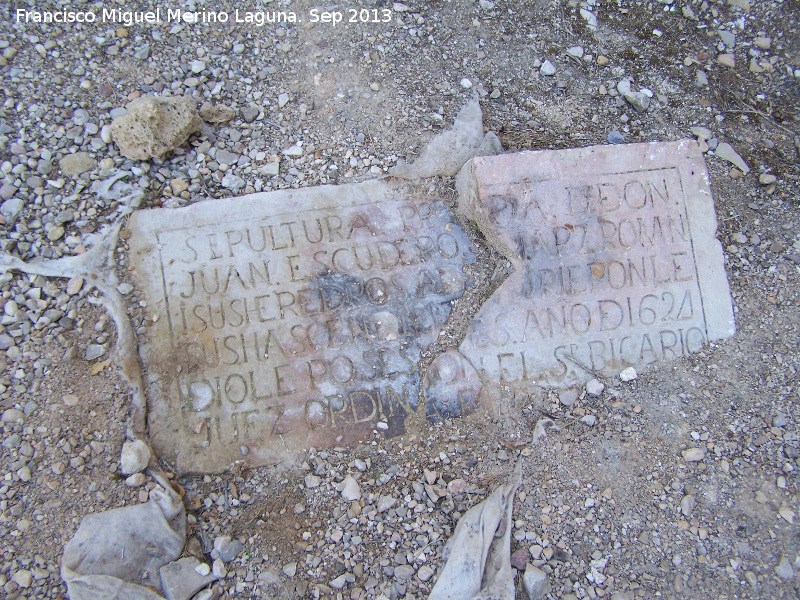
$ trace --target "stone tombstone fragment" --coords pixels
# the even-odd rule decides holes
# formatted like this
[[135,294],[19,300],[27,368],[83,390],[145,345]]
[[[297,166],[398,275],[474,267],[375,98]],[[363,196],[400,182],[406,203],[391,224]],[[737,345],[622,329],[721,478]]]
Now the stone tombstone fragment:
[[731,301],[720,242],[715,239],[717,224],[704,159],[694,140],[552,151],[536,151],[472,159],[459,174],[459,212],[477,223],[490,242],[514,264],[515,271],[481,308],[459,349],[485,380],[567,388],[600,376],[613,376],[625,369],[694,353],[709,342],[732,336],[735,331]]
[[360,184],[280,191],[198,203],[184,208],[141,211],[131,216],[129,245],[133,281],[146,302],[147,330],[140,340],[140,352],[147,371],[149,436],[158,454],[173,459],[181,471],[218,472],[238,460],[254,466],[288,460],[310,446],[348,445],[364,438],[377,428],[389,435],[404,433],[404,417],[416,411],[421,381],[417,362],[450,313],[451,301],[464,293],[464,264],[475,259],[465,233],[441,202],[409,197],[378,181]]

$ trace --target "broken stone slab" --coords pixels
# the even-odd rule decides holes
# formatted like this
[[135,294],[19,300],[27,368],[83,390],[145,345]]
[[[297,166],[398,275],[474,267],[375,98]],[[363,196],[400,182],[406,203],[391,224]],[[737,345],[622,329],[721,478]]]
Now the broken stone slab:
[[152,158],[161,158],[169,152],[185,143],[191,134],[199,132],[204,124],[198,113],[194,100],[187,96],[172,97],[142,96],[128,103],[125,114],[115,118],[111,124],[111,134],[120,149],[121,154],[127,158],[135,160],[146,160]]
[[459,211],[466,220],[475,221],[490,243],[511,261],[516,269],[479,311],[459,350],[486,381],[569,388],[602,376],[614,376],[627,367],[639,368],[656,361],[695,353],[708,343],[734,334],[733,312],[720,243],[714,238],[717,226],[705,163],[696,141],[588,147],[584,149],[530,152],[472,159],[458,177]]
[[158,455],[176,462],[179,471],[221,471],[237,460],[252,465],[291,463],[304,448],[357,443],[377,429],[388,436],[404,433],[406,416],[416,413],[421,380],[418,365],[423,350],[433,342],[465,285],[464,264],[475,260],[466,234],[441,202],[415,196],[376,180],[360,184],[291,190],[202,202],[185,208],[141,211],[132,215],[128,227],[133,282],[146,301],[150,313],[146,335],[140,336],[140,351],[147,373],[149,438]]
[[452,176],[457,174],[465,162],[474,156],[482,156],[496,154],[502,150],[501,141],[492,131],[484,135],[482,113],[477,97],[467,103],[458,114],[452,127],[432,139],[423,150],[419,158],[411,164],[401,162],[389,171],[390,176],[406,179],[417,179],[435,176]]
[[202,564],[194,557],[185,557],[159,568],[163,594],[167,600],[189,600],[199,591],[217,579],[213,574],[201,575],[196,568]]
[[153,489],[149,502],[88,515],[84,518],[74,536],[65,546],[61,566],[61,575],[67,585],[71,600],[127,600],[134,598],[145,600],[163,600],[158,593],[161,589],[160,568],[179,557],[185,541],[185,510],[181,499],[163,476],[153,474],[164,489]]

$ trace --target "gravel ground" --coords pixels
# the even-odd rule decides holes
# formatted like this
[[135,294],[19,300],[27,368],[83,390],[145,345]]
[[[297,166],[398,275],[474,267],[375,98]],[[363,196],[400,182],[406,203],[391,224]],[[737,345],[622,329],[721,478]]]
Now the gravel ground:
[[[116,216],[118,206],[91,193],[92,183],[121,173],[147,193],[146,206],[175,206],[248,192],[364,180],[385,173],[400,158],[412,160],[433,134],[447,127],[467,99],[478,92],[487,128],[497,132],[507,150],[577,147],[613,141],[665,141],[697,136],[708,149],[707,159],[737,319],[737,335],[686,359],[648,368],[632,381],[607,380],[601,396],[582,395],[569,407],[548,390],[533,396],[502,389],[502,411],[434,425],[410,420],[408,435],[387,441],[377,436],[354,449],[311,449],[299,473],[271,467],[180,479],[190,517],[187,552],[211,563],[209,549],[220,535],[236,539],[212,596],[223,598],[425,598],[441,567],[441,552],[460,515],[479,502],[523,460],[523,483],[514,507],[514,564],[532,563],[550,574],[551,598],[798,598],[800,555],[798,476],[800,469],[800,204],[800,113],[800,10],[794,0],[677,1],[521,0],[362,2],[388,23],[309,23],[312,8],[346,11],[350,5],[276,1],[250,9],[293,12],[302,23],[230,24],[18,23],[10,5],[0,8],[0,216],[0,249],[28,261],[79,254],[92,244],[91,234]],[[86,514],[146,501],[154,484],[118,474],[129,401],[127,387],[108,360],[115,330],[88,282],[7,274],[0,276],[0,406],[3,410],[0,461],[0,583],[9,599],[67,598],[58,570],[63,547]],[[209,126],[164,160],[132,161],[121,156],[107,128],[126,102],[144,94],[183,95],[232,107],[237,116],[225,125]],[[476,310],[511,269],[469,226],[478,257],[473,273],[481,283],[458,301],[440,342],[428,350],[423,366],[447,346],[457,346]],[[234,13],[235,4],[188,0],[181,8]],[[752,170],[748,174],[713,153],[729,143]],[[454,206],[454,181],[437,177],[430,189]],[[133,9],[109,1],[74,3],[73,10]],[[532,426],[545,417],[559,428],[534,443]],[[13,8],[63,10],[65,1],[25,2]]]

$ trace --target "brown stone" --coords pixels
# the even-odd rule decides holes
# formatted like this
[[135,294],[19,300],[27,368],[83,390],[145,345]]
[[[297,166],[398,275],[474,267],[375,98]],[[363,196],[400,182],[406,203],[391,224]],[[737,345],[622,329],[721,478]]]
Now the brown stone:
[[718,55],[717,60],[718,63],[724,66],[731,67],[735,67],[735,58],[733,54],[729,53],[725,53]]
[[147,332],[140,341],[140,350],[148,375],[150,439],[158,454],[176,462],[179,471],[221,471],[237,460],[254,465],[290,463],[304,448],[357,443],[377,430],[387,435],[403,434],[406,416],[416,412],[420,387],[419,361],[423,350],[434,341],[451,310],[450,302],[464,293],[464,261],[474,260],[466,235],[441,202],[408,197],[377,181],[362,184],[290,190],[198,203],[186,208],[139,211],[130,217],[130,256],[135,286],[144,294],[148,309]]
[[479,311],[459,350],[486,380],[568,388],[599,376],[613,376],[629,366],[639,368],[657,360],[686,356],[711,342],[734,334],[732,307],[720,244],[714,237],[717,225],[703,156],[694,140],[665,143],[601,146],[573,150],[541,151],[477,158],[467,163],[458,178],[459,210],[467,220],[476,222],[488,240],[513,263],[515,270]]
[[192,134],[201,131],[202,121],[198,114],[195,102],[189,97],[167,97],[145,96],[136,99],[126,105],[126,113],[113,121],[111,125],[111,134],[120,149],[121,154],[127,158],[135,160],[146,160],[152,158],[161,158],[169,152],[182,145]]

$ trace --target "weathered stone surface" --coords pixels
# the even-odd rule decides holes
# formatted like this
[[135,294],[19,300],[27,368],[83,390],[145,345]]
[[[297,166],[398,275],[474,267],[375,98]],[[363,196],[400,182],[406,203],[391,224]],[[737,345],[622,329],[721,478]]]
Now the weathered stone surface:
[[122,474],[129,475],[142,471],[147,467],[151,458],[151,452],[146,443],[140,440],[126,441],[123,445],[121,452],[120,467]]
[[389,173],[395,177],[407,179],[425,178],[437,175],[456,175],[464,163],[473,156],[482,156],[496,154],[503,148],[499,139],[493,132],[484,135],[482,113],[478,99],[474,98],[465,105],[458,114],[452,127],[432,139],[426,146],[417,160],[410,164],[400,161]]
[[202,120],[199,115],[194,101],[189,97],[166,97],[144,96],[134,100],[127,105],[125,114],[115,119],[111,125],[111,133],[123,156],[135,160],[146,160],[152,158],[161,158],[169,152],[185,143],[189,136],[201,130]]
[[675,142],[523,153],[473,159],[459,175],[459,209],[467,220],[475,220],[489,241],[512,262],[516,270],[483,306],[459,349],[486,380],[565,387],[582,384],[600,375],[613,376],[630,366],[638,368],[657,360],[685,356],[711,341],[734,335],[732,305],[719,242],[715,239],[716,221],[705,165],[696,141]]
[[426,371],[424,386],[426,402],[426,411],[429,419],[435,421],[447,418],[465,416],[473,412],[479,406],[479,396],[482,388],[482,384],[479,374],[469,362],[455,350],[451,348],[436,358]]
[[130,255],[135,286],[143,292],[153,320],[139,346],[148,373],[150,438],[157,453],[175,461],[181,471],[218,471],[239,460],[255,465],[289,460],[304,448],[355,443],[377,429],[390,436],[403,433],[406,415],[416,411],[421,377],[416,363],[450,313],[450,301],[464,293],[463,264],[474,259],[465,233],[440,202],[405,197],[382,182],[281,191],[195,204],[188,208],[139,211],[130,218]]
[[94,168],[97,162],[86,152],[76,152],[78,153],[69,154],[63,157],[59,162],[59,166],[63,174],[70,177],[74,177],[79,175]]
[[214,105],[209,102],[205,102],[201,107],[199,111],[200,118],[209,123],[224,123],[233,119],[236,114],[235,110],[227,106],[220,104]]

